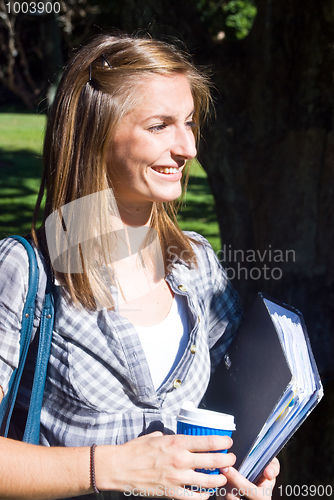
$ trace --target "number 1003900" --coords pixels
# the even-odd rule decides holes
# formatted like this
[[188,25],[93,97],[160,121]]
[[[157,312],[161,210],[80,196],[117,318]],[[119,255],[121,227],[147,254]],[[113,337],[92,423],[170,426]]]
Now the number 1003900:
[[10,14],[45,14],[56,13],[56,14],[60,13],[61,7],[60,2],[45,2],[39,1],[41,2],[9,2],[5,4],[7,8],[7,12]]
[[288,485],[284,486],[280,485],[278,488],[280,496],[285,493],[285,496],[295,498],[300,496],[303,497],[307,496],[308,497],[332,497],[333,489],[332,485],[303,485],[301,486],[297,485],[291,486],[293,485]]

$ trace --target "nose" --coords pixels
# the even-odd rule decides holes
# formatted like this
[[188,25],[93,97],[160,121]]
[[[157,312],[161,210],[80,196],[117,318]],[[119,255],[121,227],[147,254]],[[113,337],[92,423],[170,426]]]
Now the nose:
[[197,155],[196,143],[194,135],[192,130],[188,128],[184,127],[180,127],[176,130],[173,144],[171,148],[171,152],[172,156],[176,159],[188,160],[193,158]]

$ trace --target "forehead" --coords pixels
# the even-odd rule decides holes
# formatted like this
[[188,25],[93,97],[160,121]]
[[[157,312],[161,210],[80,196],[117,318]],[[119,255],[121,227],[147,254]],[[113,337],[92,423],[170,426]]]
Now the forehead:
[[143,114],[149,114],[175,116],[186,114],[187,115],[193,111],[194,106],[194,102],[190,85],[186,77],[182,73],[169,76],[161,75],[145,75],[136,86],[137,97],[136,104],[133,108],[130,113]]

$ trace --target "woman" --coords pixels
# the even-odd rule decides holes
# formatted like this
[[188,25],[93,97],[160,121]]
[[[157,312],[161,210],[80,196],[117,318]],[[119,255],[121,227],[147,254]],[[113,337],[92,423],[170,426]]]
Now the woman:
[[[50,260],[55,276],[56,316],[41,421],[41,447],[1,438],[1,465],[0,496],[4,498],[68,498],[91,494],[82,498],[112,498],[130,494],[152,495],[182,498],[185,484],[206,488],[230,487],[249,492],[250,499],[268,495],[278,473],[277,461],[268,466],[257,489],[233,469],[234,455],[207,452],[231,448],[229,437],[175,436],[175,417],[183,401],[187,399],[199,404],[205,392],[210,374],[225,352],[240,321],[241,313],[238,297],[228,281],[207,241],[195,233],[181,233],[175,221],[172,202],[181,195],[181,182],[187,162],[195,156],[200,121],[208,111],[210,97],[207,79],[192,64],[187,57],[172,46],[146,38],[101,35],[77,52],[67,66],[51,112],[44,146],[44,171],[35,219],[45,190],[46,202],[42,230],[32,230],[41,275],[37,303],[37,317],[41,310],[46,282],[45,265]],[[1,244],[0,285],[1,380],[2,394],[6,392],[10,375],[17,362],[20,323],[27,286],[27,258],[19,243],[5,239]],[[220,467],[222,474],[216,476],[199,473],[193,469]],[[192,496],[208,498],[209,494],[192,491]],[[22,406],[27,388],[23,387],[21,396]]]

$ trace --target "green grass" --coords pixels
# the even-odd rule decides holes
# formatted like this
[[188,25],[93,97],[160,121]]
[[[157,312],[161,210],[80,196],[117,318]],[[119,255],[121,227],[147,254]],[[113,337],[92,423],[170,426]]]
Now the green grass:
[[32,214],[38,191],[42,168],[41,154],[44,131],[46,119],[45,115],[0,113],[0,238],[13,234],[25,235],[29,231]]
[[[46,116],[41,115],[5,113],[0,113],[0,239],[11,234],[25,235],[29,231],[31,218],[37,195],[42,168],[41,155]],[[198,162],[194,161],[191,167],[191,172],[187,192],[182,206],[179,211],[178,220],[182,229],[197,231],[208,239],[215,250],[220,248],[219,228],[216,216],[214,200],[209,187],[206,174]]]
[[190,230],[198,232],[208,239],[215,251],[218,251],[221,247],[221,243],[219,230],[219,226],[217,220],[214,199],[209,186],[206,173],[197,161],[193,161],[190,170],[190,176],[186,194],[182,205],[179,210],[178,217],[178,221],[182,230]]

